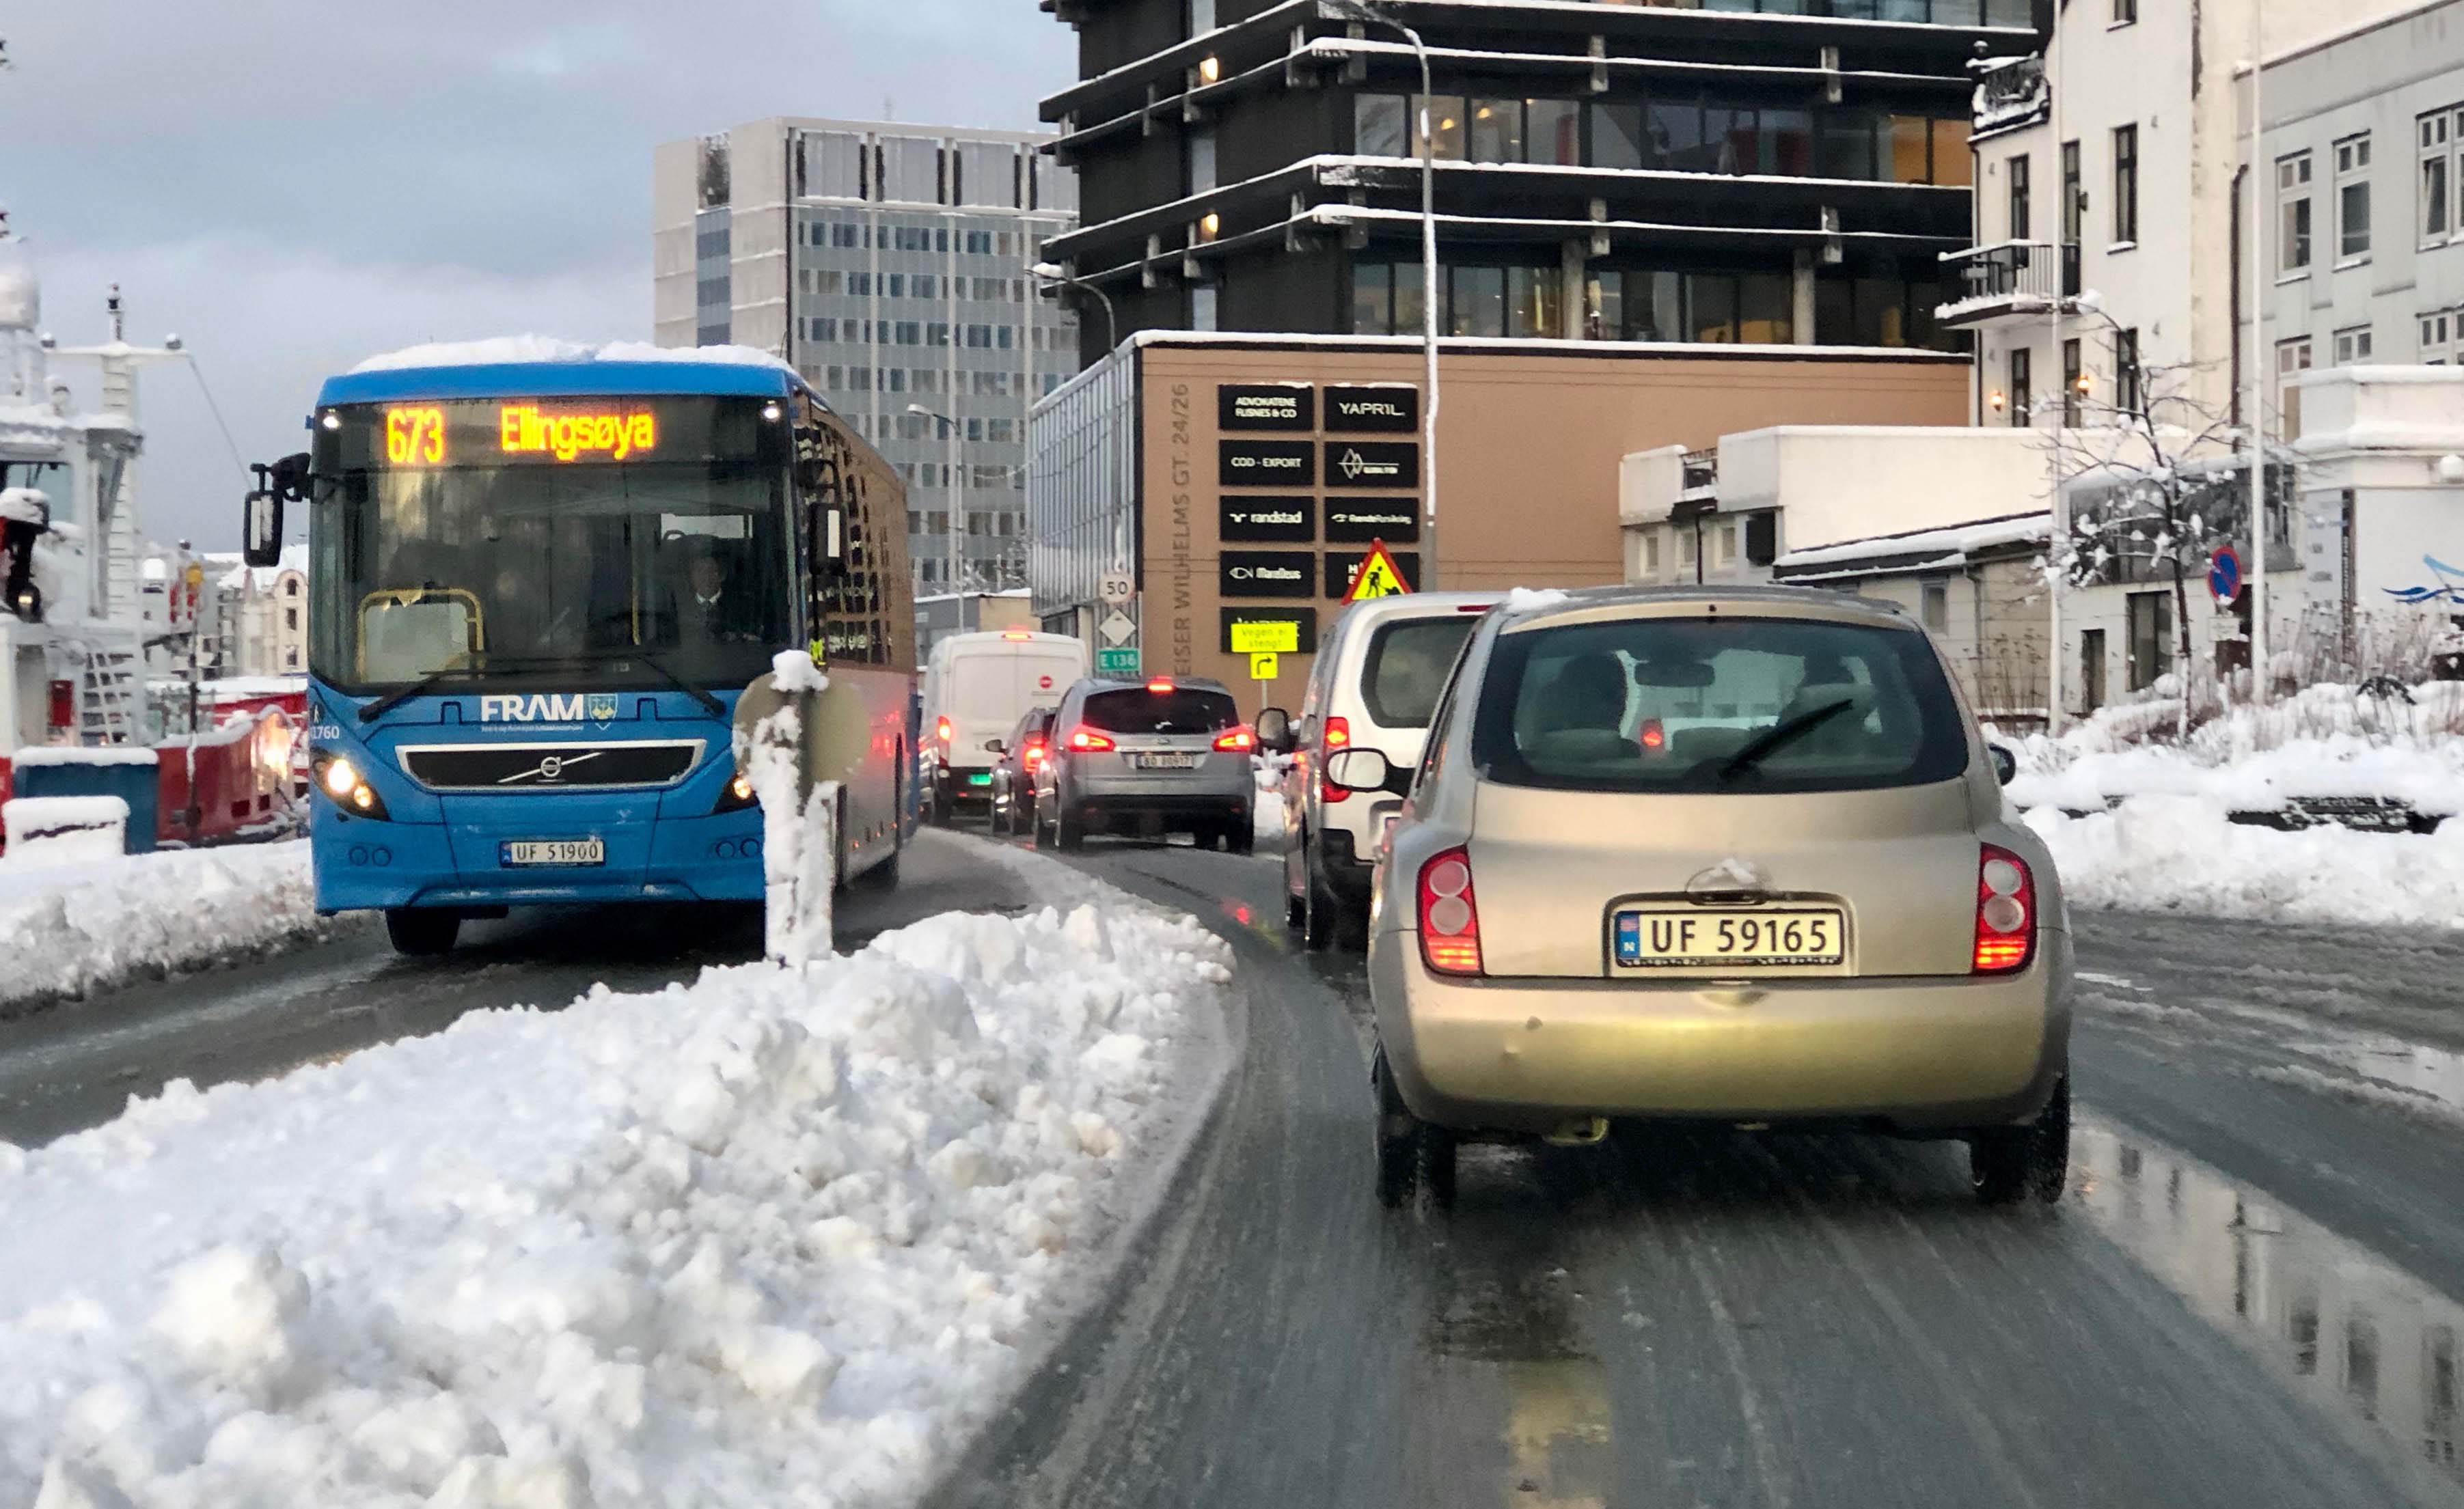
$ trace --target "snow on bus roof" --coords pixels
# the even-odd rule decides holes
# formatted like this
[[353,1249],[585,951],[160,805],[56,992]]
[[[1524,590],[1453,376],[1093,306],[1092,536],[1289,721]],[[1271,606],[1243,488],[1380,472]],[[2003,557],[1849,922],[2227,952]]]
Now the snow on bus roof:
[[590,344],[537,335],[517,335],[473,341],[430,343],[370,358],[343,375],[327,379],[319,397],[319,405],[412,398],[491,397],[511,394],[557,396],[655,391],[703,394],[784,394],[802,383],[793,367],[764,350],[730,345],[670,349],[633,340]]

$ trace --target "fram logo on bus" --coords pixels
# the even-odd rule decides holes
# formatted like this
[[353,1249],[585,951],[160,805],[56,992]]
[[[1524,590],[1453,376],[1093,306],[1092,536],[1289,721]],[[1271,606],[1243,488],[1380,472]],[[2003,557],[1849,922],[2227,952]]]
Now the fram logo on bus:
[[612,719],[615,710],[614,698],[589,698],[580,693],[568,694],[493,694],[479,696],[481,722],[517,722],[577,723],[583,720],[586,708],[600,722]]

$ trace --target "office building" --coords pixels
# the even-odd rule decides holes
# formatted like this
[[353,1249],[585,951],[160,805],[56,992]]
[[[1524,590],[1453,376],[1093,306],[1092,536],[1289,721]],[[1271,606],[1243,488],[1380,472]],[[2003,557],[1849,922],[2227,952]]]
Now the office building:
[[1075,224],[1075,176],[1040,150],[1049,136],[898,123],[775,118],[656,148],[653,169],[655,336],[662,346],[745,344],[783,357],[895,465],[909,486],[910,551],[923,591],[997,590],[1023,583],[1023,442],[1028,408],[1080,367],[1075,315],[1040,296],[1028,273],[1047,242]]

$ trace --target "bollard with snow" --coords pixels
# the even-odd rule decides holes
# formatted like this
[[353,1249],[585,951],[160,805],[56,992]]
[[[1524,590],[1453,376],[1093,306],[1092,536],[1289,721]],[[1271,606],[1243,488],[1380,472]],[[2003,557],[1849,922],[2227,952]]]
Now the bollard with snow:
[[762,810],[765,895],[765,954],[773,961],[797,966],[833,951],[833,896],[840,875],[839,776],[862,757],[866,730],[861,701],[849,689],[833,689],[828,676],[803,651],[785,651],[776,656],[772,674],[749,688],[738,702],[735,718],[735,754]]

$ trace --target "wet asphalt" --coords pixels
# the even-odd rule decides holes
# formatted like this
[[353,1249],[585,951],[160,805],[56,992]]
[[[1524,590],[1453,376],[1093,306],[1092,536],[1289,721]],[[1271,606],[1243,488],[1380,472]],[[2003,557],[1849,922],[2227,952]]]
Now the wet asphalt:
[[[2464,936],[2080,915],[2083,998],[2073,1058],[2083,1111],[2070,1189],[2057,1207],[1992,1212],[1972,1205],[1957,1146],[1705,1129],[1644,1131],[1592,1149],[1467,1149],[1456,1211],[1384,1213],[1372,1200],[1365,992],[1356,958],[1298,952],[1285,932],[1275,862],[1096,841],[1071,862],[1124,887],[1197,914],[1234,943],[1245,999],[1245,1061],[1108,1302],[1084,1320],[935,1498],[941,1505],[2464,1505],[2456,1445],[2464,1382]],[[483,925],[447,960],[398,961],[369,927],[288,956],[135,989],[0,1025],[0,1136],[28,1145],[102,1120],[169,1078],[253,1080],[504,1004],[561,1005],[595,983],[646,990],[756,952],[759,921],[747,914],[596,910]],[[843,944],[949,908],[1011,910],[1033,903],[1032,885],[961,840],[929,834],[898,892],[842,905]]]

